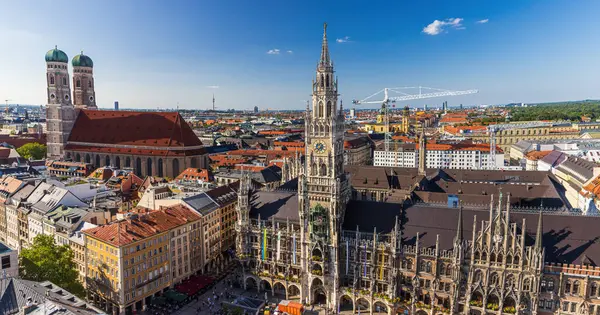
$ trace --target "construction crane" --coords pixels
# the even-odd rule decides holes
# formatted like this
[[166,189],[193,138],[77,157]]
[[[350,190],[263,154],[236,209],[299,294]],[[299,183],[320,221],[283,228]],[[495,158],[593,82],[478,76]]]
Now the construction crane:
[[[469,90],[456,91],[434,88],[418,86],[419,87],[407,87],[385,88],[361,100],[354,100],[352,101],[354,105],[367,104],[382,104],[381,108],[384,120],[384,136],[385,151],[389,152],[392,135],[390,131],[389,119],[390,111],[389,109],[390,103],[394,104],[397,102],[449,96],[456,96],[473,94],[478,93],[478,90],[473,89]],[[407,93],[401,90],[418,90],[418,94],[414,94]],[[383,92],[383,100],[371,100],[382,94]],[[390,92],[400,94],[399,96],[394,96],[390,97]]]
[[5,106],[6,106],[5,110],[5,114],[8,115],[9,111],[8,101],[9,102],[14,100],[11,99],[5,99]]

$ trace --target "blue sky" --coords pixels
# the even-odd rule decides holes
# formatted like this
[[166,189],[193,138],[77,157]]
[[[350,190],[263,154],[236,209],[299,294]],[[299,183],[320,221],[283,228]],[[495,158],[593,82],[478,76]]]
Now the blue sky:
[[[72,57],[82,50],[95,61],[96,98],[100,107],[111,107],[114,100],[120,100],[121,107],[134,108],[185,108],[208,109],[214,91],[219,108],[249,109],[253,107],[287,109],[302,108],[311,91],[310,83],[319,57],[323,22],[327,21],[330,48],[340,82],[340,92],[347,105],[353,99],[361,99],[385,87],[418,85],[449,89],[480,89],[480,94],[447,98],[450,105],[551,101],[600,98],[600,41],[598,36],[600,1],[591,0],[565,1],[544,0],[462,1],[432,0],[410,1],[315,1],[151,1],[94,1],[38,0],[34,5],[27,1],[3,1],[0,28],[0,100],[11,99],[20,104],[46,104],[44,53],[56,45]],[[411,106],[438,105],[445,99],[432,99],[427,101],[409,102]],[[280,54],[267,54],[277,48]]]

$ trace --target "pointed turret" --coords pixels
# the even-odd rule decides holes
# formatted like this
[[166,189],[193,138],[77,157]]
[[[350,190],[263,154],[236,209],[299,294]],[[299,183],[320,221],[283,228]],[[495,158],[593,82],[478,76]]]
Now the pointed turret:
[[463,239],[463,225],[462,218],[463,206],[461,201],[459,208],[459,212],[458,219],[456,236],[455,241],[457,243],[461,243]]
[[537,249],[541,249],[542,247],[543,227],[543,213],[541,208],[539,212],[539,213],[537,229],[535,243],[535,248]]
[[327,35],[327,23],[324,23],[324,29],[322,43],[322,48],[320,60],[320,65],[323,66],[331,66],[331,62],[328,48]]

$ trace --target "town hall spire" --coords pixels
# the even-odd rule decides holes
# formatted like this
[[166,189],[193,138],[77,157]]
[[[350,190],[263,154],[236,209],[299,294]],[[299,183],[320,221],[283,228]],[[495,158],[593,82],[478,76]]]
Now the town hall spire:
[[327,33],[327,23],[324,23],[324,27],[322,43],[322,48],[320,60],[320,65],[331,66],[331,62],[328,48]]

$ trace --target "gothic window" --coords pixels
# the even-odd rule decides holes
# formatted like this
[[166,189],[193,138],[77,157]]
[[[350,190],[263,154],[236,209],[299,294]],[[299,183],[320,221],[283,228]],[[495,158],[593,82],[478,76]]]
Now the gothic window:
[[513,264],[517,265],[518,263],[519,265],[519,256],[515,256],[513,262]]
[[63,77],[62,80],[62,84],[66,86],[67,85],[67,81],[65,77]]
[[498,254],[497,259],[498,263],[502,263],[503,259],[503,255],[502,254]]
[[327,111],[325,116],[330,116],[332,113],[332,103],[333,102],[329,101],[327,103]]
[[482,261],[486,261],[487,259],[487,255],[484,251],[481,256],[481,259]]
[[525,291],[529,291],[531,287],[531,280],[530,278],[526,278],[525,280],[524,278],[523,285],[523,290]]
[[512,264],[512,257],[511,255],[507,255],[506,260],[507,264]]
[[320,171],[320,176],[326,176],[327,174],[327,169],[325,164],[321,164]]
[[590,295],[591,297],[595,297],[597,294],[597,284],[594,282],[592,282],[590,286]]
[[79,88],[81,87],[81,82],[78,78],[76,81],[76,87]]
[[499,284],[498,283],[498,274],[494,273],[491,277],[490,284],[495,285]]
[[480,259],[480,255],[479,252],[476,251],[474,255],[474,260],[477,261]]
[[408,270],[412,270],[413,268],[413,264],[411,259],[407,259],[407,268]]
[[321,75],[321,80],[320,81],[322,89],[324,86],[325,81],[324,83],[325,80],[324,79],[324,75]]
[[429,260],[426,264],[426,271],[427,273],[431,273],[432,271],[432,265],[430,261]]
[[565,288],[564,293],[566,294],[570,294],[571,292],[571,284],[570,280],[567,280],[565,284]]
[[88,88],[91,88],[92,86],[92,82],[91,81],[92,80],[88,81]]
[[55,81],[54,76],[50,76],[50,84],[53,85],[55,84]]
[[330,87],[330,82],[329,75],[327,75],[326,78],[326,87]]
[[452,266],[448,265],[446,271],[446,276],[451,276],[452,268],[453,270]]
[[496,260],[496,255],[493,253],[491,253],[490,256],[490,260],[491,262],[495,262]]
[[576,280],[573,284],[572,293],[576,295],[579,294],[579,285],[580,285],[579,281]]
[[512,275],[508,275],[506,278],[505,282],[505,286],[508,287],[512,287],[514,284],[514,276]]
[[482,274],[481,270],[476,270],[474,276],[474,282],[481,282],[482,278]]
[[445,274],[446,266],[443,264],[441,264],[440,269],[440,275],[444,275]]
[[319,106],[318,111],[318,116],[320,117],[324,117],[323,110],[324,112],[324,105],[322,101],[320,101],[318,106]]

